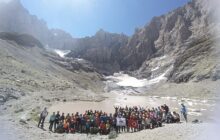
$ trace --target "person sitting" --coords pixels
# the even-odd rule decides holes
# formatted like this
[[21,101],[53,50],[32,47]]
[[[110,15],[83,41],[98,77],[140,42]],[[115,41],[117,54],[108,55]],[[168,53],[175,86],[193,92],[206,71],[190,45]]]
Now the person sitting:
[[168,111],[166,118],[166,123],[173,123],[173,116],[170,111],[169,113]]
[[100,131],[99,130],[95,123],[93,119],[91,119],[90,126],[90,133],[92,134],[96,134]]
[[179,123],[180,121],[180,115],[174,111],[173,114],[173,119],[174,123]]
[[58,133],[64,133],[65,131],[63,127],[63,123],[62,122],[58,122],[60,123],[58,124],[56,129],[55,132]]

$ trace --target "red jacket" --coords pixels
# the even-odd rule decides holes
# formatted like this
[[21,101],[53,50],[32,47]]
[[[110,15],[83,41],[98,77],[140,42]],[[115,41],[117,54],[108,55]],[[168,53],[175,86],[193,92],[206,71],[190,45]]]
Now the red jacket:
[[105,123],[101,123],[99,127],[101,127],[99,128],[103,130],[107,128],[106,127]]

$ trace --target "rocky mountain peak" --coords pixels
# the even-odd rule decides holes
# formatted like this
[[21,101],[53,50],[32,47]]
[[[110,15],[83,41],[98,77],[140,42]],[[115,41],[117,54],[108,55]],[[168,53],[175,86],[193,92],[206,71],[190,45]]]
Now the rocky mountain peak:
[[[148,78],[154,75],[151,71],[153,64],[158,63],[157,59],[166,55],[167,62],[159,73],[167,71],[167,68],[173,66],[179,67],[180,63],[174,66],[177,57],[181,57],[181,55],[193,46],[194,42],[198,42],[204,38],[206,38],[209,43],[209,37],[211,29],[215,30],[213,26],[213,21],[211,16],[213,11],[208,2],[204,0],[193,0],[189,2],[184,6],[176,9],[168,13],[154,18],[143,27],[135,30],[134,34],[130,37],[122,34],[110,33],[101,29],[93,36],[82,38],[74,38],[68,33],[59,29],[49,29],[43,20],[39,20],[36,16],[30,15],[26,9],[24,9],[19,0],[8,3],[4,8],[0,8],[0,31],[15,32],[29,34],[35,37],[42,42],[43,45],[51,47],[51,48],[66,49],[73,50],[68,55],[68,57],[78,58],[82,58],[91,62],[97,69],[106,74],[111,74],[120,71],[135,71],[136,75]],[[6,13],[12,13],[9,17]],[[179,72],[178,68],[175,69]]]

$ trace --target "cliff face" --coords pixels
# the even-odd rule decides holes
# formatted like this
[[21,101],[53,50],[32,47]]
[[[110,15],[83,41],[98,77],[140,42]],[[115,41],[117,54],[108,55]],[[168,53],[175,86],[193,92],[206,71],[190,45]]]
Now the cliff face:
[[[180,51],[184,43],[188,41],[192,41],[207,33],[208,27],[207,29],[208,24],[207,17],[208,15],[203,12],[201,6],[196,1],[192,1],[183,7],[177,9],[168,13],[168,14],[158,17],[153,18],[151,22],[141,29],[138,30],[131,38],[128,43],[127,47],[129,51],[125,52],[129,55],[124,60],[132,69],[136,69],[140,67],[145,60],[148,60],[154,57],[163,55],[168,54],[168,55],[173,53],[176,51]],[[132,65],[135,62],[131,60],[138,56],[138,60],[133,67]]]
[[[211,49],[207,49],[206,47],[211,48],[212,40],[210,40],[211,34],[210,30],[212,22],[210,15],[212,14],[212,10],[207,10],[205,1],[193,0],[184,6],[159,17],[155,17],[147,24],[143,28],[137,29],[133,35],[129,38],[120,36],[107,33],[103,31],[98,33],[93,37],[77,40],[78,43],[75,47],[74,51],[67,56],[72,57],[80,57],[90,61],[99,69],[106,71],[110,73],[116,72],[121,70],[126,71],[135,71],[131,73],[139,78],[144,77],[150,79],[165,73],[171,81],[179,82],[188,81],[194,72],[190,71],[185,73],[186,77],[180,74],[184,70],[179,67],[185,67],[179,64],[181,59],[184,59],[188,53],[192,55],[185,61],[196,61],[193,63],[197,63],[197,61],[202,52],[198,51],[196,54],[190,48],[194,47],[195,42],[200,42],[200,40],[207,40],[202,43],[208,42],[208,46],[203,46],[205,50],[208,54]],[[111,39],[113,35],[115,39]],[[175,79],[176,76],[180,78]]]
[[113,73],[121,70],[121,67],[120,62],[122,58],[121,54],[119,50],[126,45],[128,41],[128,37],[126,35],[120,34],[109,33],[104,31],[105,30],[99,30],[94,36],[90,37],[88,37],[76,40],[76,43],[72,46],[74,46],[72,52],[67,55],[68,57],[81,58],[91,61],[96,68],[101,72],[105,74],[113,74]]
[[[165,74],[168,80],[179,83],[182,82],[187,82],[191,80],[195,80],[196,81],[209,78],[213,78],[214,73],[216,64],[218,64],[214,61],[218,58],[212,55],[216,46],[214,44],[215,40],[213,38],[213,29],[215,28],[215,24],[211,18],[213,10],[207,9],[205,1],[194,0],[186,5],[158,18],[155,18],[151,21],[155,21],[157,19],[157,28],[154,28],[153,32],[148,30],[153,28],[151,23],[142,29],[138,30],[140,31],[134,35],[133,38],[136,38],[137,34],[141,34],[137,40],[142,40],[146,41],[150,40],[154,42],[150,45],[145,45],[145,48],[141,51],[147,51],[144,53],[149,53],[149,48],[153,48],[155,50],[154,53],[150,53],[151,55],[150,59],[146,54],[145,59],[141,66],[133,73],[138,77],[153,78],[163,74]],[[153,38],[147,37],[152,34]],[[146,33],[148,36],[145,36]]]
[[[179,82],[186,82],[192,79],[203,79],[209,77],[214,69],[215,64],[211,64],[213,48],[212,30],[215,30],[216,24],[213,22],[212,17],[214,11],[206,0],[193,0],[184,6],[174,10],[164,15],[158,17],[154,17],[151,21],[142,28],[136,30],[134,34],[130,37],[120,34],[109,33],[102,30],[98,31],[94,36],[76,39],[69,34],[61,30],[55,29],[49,30],[45,22],[30,14],[22,6],[18,0],[17,0],[0,7],[0,31],[27,33],[32,35],[41,41],[44,46],[48,46],[54,48],[73,50],[66,56],[74,58],[82,58],[89,61],[101,72],[105,74],[111,74],[120,71],[132,71],[130,73],[137,77],[150,79],[158,76],[162,74],[166,75],[170,81]],[[206,67],[200,67],[202,64],[201,60],[210,58],[210,62],[206,62],[210,64],[209,69],[206,73],[201,75],[201,71]],[[10,12],[10,16],[6,14]],[[203,55],[204,52],[208,55]]]
[[[102,91],[103,87],[102,76],[96,72],[96,71],[90,63],[86,61],[77,60],[71,59],[61,58],[54,53],[42,48],[42,44],[36,39],[30,35],[26,35],[14,33],[0,33],[0,60],[1,58],[0,67],[0,87],[12,87],[12,89],[21,89],[25,91],[33,91],[48,90],[56,91],[60,90],[64,91],[69,89],[74,90],[78,89],[87,90],[91,93],[94,88],[94,93],[98,90]],[[0,92],[0,97],[2,94]]]
[[46,22],[43,20],[38,19],[36,15],[30,15],[30,14],[22,5],[19,0],[12,0],[11,2],[7,3],[1,3],[0,10],[0,32],[16,32],[22,34],[29,34],[33,36],[39,40],[46,46],[57,48],[68,48],[72,47],[72,42],[73,44],[75,40],[71,37],[71,35],[61,30],[53,29],[52,30],[48,29]]

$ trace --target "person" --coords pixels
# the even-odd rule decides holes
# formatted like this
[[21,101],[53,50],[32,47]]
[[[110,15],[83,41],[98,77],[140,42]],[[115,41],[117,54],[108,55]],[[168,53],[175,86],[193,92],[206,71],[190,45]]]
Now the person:
[[57,133],[64,133],[65,131],[63,127],[63,123],[60,121],[58,125],[57,126],[57,127],[55,131]]
[[[55,125],[55,121],[56,115],[55,117],[55,112],[53,112],[53,113],[50,117],[49,124],[50,122],[49,129],[51,132],[52,130],[53,125]],[[56,129],[54,126],[54,133]]]
[[175,123],[179,123],[180,121],[180,115],[176,112],[174,110],[173,115],[173,122]]
[[60,121],[63,123],[65,118],[65,114],[63,112],[62,115],[59,120]]
[[60,118],[60,114],[58,110],[57,113],[55,116],[54,126],[54,130],[56,130],[57,126],[59,123]]
[[46,106],[42,112],[41,112],[39,121],[38,126],[39,128],[40,124],[42,129],[44,127],[44,123],[45,119],[47,116],[48,114]]
[[89,118],[86,122],[86,135],[87,133],[87,136],[90,131],[90,121]]
[[109,134],[110,132],[110,125],[109,120],[107,120],[106,127],[106,133]]
[[172,114],[170,113],[172,112],[168,112],[166,119],[166,123],[173,123],[174,118]]
[[165,114],[165,118],[166,118],[169,112],[169,108],[165,103],[164,106]]
[[64,131],[67,133],[69,133],[69,122],[68,124],[67,119],[65,119],[63,125]]
[[181,113],[182,113],[184,118],[186,122],[188,121],[187,118],[187,111],[186,107],[182,102],[181,107]]
[[69,129],[70,133],[75,133],[75,125],[73,121],[72,119],[69,125]]
[[105,134],[106,132],[106,123],[105,125],[104,121],[101,121],[100,125],[99,126],[99,131],[101,135]]

